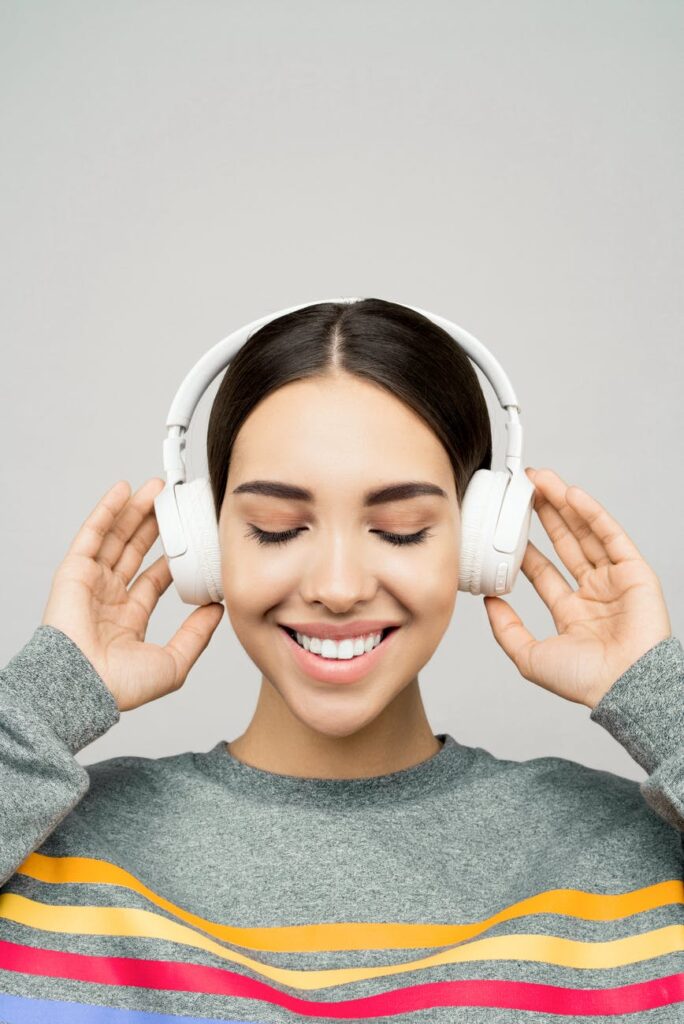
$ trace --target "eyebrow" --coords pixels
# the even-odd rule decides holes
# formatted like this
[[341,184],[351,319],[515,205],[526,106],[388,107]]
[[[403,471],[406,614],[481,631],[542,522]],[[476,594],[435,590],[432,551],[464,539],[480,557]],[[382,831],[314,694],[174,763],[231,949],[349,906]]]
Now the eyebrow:
[[[448,498],[447,493],[440,487],[427,481],[412,481],[392,484],[365,493],[363,501],[365,507],[408,499],[422,495],[433,495]],[[241,484],[232,491],[233,494],[250,493],[279,498],[309,502],[314,500],[313,492],[305,488],[277,481],[255,480]]]

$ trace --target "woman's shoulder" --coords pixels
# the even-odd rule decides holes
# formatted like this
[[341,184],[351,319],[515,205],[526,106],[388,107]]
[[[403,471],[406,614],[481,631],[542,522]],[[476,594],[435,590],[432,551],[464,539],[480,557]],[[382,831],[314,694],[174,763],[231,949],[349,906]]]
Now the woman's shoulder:
[[657,817],[644,799],[641,782],[602,768],[593,767],[577,760],[555,755],[548,755],[521,760],[499,757],[484,748],[478,747],[474,778],[498,791],[501,798],[514,802],[518,808],[528,808],[528,814],[567,818],[625,822],[629,816],[646,814]]
[[640,800],[640,782],[607,769],[595,767],[580,761],[556,755],[545,755],[520,762],[521,775],[529,780],[537,788],[549,788],[557,793],[562,792],[581,795],[586,799],[589,795],[619,797],[629,800]]
[[120,755],[83,765],[89,777],[88,789],[79,805],[86,810],[94,805],[108,805],[113,809],[124,802],[129,808],[136,803],[144,804],[152,800],[166,799],[197,784],[198,775],[194,768],[192,751],[186,751],[157,757],[138,755]]

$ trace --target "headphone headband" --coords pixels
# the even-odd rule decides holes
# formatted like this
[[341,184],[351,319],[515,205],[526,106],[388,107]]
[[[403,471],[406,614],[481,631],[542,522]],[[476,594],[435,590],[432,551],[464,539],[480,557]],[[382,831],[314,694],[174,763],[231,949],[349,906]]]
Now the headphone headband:
[[[183,450],[185,446],[185,433],[200,399],[213,380],[227,365],[252,333],[271,321],[308,306],[331,302],[352,304],[363,300],[353,297],[341,297],[298,304],[259,318],[237,329],[209,349],[193,367],[183,380],[172,402],[166,419],[167,435],[163,445],[163,464],[170,485],[187,480]],[[508,417],[506,424],[508,434],[504,465],[512,474],[519,469],[522,452],[523,429],[518,419],[520,407],[511,382],[500,364],[489,350],[476,338],[459,325],[439,315],[405,303],[395,303],[423,315],[448,333],[458,343],[473,362],[477,364],[492,385],[500,405],[507,411]]]
[[[171,404],[166,423],[168,433],[163,444],[163,463],[167,481],[154,503],[162,544],[178,592],[184,602],[197,605],[223,600],[223,571],[217,520],[209,478],[199,478],[187,483],[184,452],[186,431],[201,396],[215,377],[226,367],[250,334],[269,322],[294,311],[325,302],[344,304],[363,300],[343,297],[292,306],[253,321],[231,333],[207,352],[185,377]],[[474,594],[508,594],[516,578],[526,549],[535,487],[521,468],[523,430],[518,418],[519,406],[512,385],[499,363],[481,342],[455,323],[417,307],[396,303],[420,314],[448,333],[487,377],[508,417],[506,427],[508,433],[504,471],[477,469],[469,481],[461,503],[461,545],[458,588]]]

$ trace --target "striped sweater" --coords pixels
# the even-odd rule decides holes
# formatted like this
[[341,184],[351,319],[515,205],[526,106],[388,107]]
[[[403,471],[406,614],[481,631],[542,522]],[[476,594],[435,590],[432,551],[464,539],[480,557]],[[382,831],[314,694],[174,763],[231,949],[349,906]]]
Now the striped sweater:
[[301,778],[267,772],[234,759],[221,739],[212,749],[154,758],[122,756],[83,766],[74,755],[118,722],[121,715],[109,690],[81,650],[62,631],[42,625],[0,672],[0,1022],[6,1024],[195,1024],[200,1021],[269,1022],[354,1020],[379,1024],[506,1024],[584,1019],[594,1022],[684,1022],[684,651],[676,636],[659,642],[628,668],[588,716],[620,742],[649,776],[641,783],[555,756],[510,761],[441,733],[439,752],[415,766],[386,775],[353,779]]

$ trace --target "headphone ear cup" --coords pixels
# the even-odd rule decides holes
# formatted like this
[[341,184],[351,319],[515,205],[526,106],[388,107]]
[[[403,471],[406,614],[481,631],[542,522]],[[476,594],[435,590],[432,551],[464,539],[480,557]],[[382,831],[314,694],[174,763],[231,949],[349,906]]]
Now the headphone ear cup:
[[221,558],[217,523],[210,483],[207,477],[201,477],[188,482],[177,484],[175,490],[180,518],[188,549],[177,558],[169,559],[170,568],[180,597],[186,603],[201,605],[222,601],[224,597],[221,576]]
[[[459,589],[477,595],[501,596],[512,591],[528,543],[535,488],[525,473],[521,471],[511,474],[506,471],[476,470],[469,483],[461,505],[461,558],[459,568]],[[494,546],[495,535],[499,547]]]
[[483,571],[486,561],[487,550],[490,546],[500,509],[507,476],[506,472],[480,469],[474,473],[469,482],[461,504],[461,533],[459,575],[459,589],[475,595],[483,594]]

